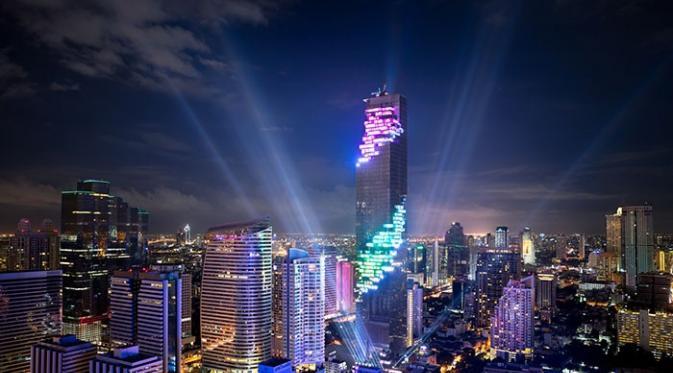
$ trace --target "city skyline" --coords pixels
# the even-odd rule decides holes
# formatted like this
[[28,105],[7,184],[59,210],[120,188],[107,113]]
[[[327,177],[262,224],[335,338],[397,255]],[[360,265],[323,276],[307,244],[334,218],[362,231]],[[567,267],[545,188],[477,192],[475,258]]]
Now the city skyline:
[[[351,207],[355,197],[354,169],[363,118],[360,99],[384,84],[409,98],[409,192],[407,203],[410,234],[442,234],[452,221],[460,221],[468,232],[486,232],[504,224],[514,233],[527,226],[535,232],[604,232],[604,217],[618,206],[652,204],[656,212],[654,233],[673,230],[672,198],[668,192],[671,179],[671,108],[666,102],[671,93],[670,36],[666,3],[616,2],[580,6],[574,2],[394,3],[381,12],[376,4],[358,4],[359,12],[350,12],[350,7],[326,4],[250,2],[243,11],[227,4],[209,13],[206,2],[193,6],[151,2],[125,7],[113,2],[99,7],[54,5],[53,13],[36,12],[40,5],[19,1],[3,5],[0,39],[8,47],[0,51],[3,127],[7,145],[2,147],[0,165],[7,175],[0,183],[0,231],[12,231],[21,217],[36,223],[47,217],[59,225],[60,192],[80,178],[102,178],[116,185],[115,195],[152,213],[153,232],[172,232],[188,223],[199,233],[221,222],[271,215],[278,232],[350,233],[356,219]],[[371,18],[380,19],[381,27],[371,27]],[[60,22],[58,14],[71,16],[70,22]],[[33,148],[26,152],[27,139]]]

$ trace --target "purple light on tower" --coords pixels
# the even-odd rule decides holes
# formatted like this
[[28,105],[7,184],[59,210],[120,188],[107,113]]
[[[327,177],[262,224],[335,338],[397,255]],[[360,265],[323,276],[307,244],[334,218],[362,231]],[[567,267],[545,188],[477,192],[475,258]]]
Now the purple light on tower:
[[365,110],[365,115],[366,119],[364,122],[365,132],[362,138],[362,144],[359,145],[361,155],[358,159],[356,166],[369,161],[373,157],[379,155],[379,147],[386,143],[393,142],[395,138],[401,135],[404,131],[399,120],[399,115],[395,107],[390,106],[388,107],[376,107]]

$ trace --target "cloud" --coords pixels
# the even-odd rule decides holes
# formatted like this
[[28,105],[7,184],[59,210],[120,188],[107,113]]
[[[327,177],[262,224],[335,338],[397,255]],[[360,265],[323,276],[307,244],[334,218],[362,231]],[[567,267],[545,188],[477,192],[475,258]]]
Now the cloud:
[[20,178],[12,180],[0,180],[0,205],[5,205],[26,207],[41,208],[48,206],[55,206],[60,204],[60,191],[51,185],[39,183]]
[[0,50],[0,99],[20,98],[34,95],[36,92],[36,85],[28,79],[28,75],[24,69],[19,65],[10,61],[9,57],[7,55],[7,49],[3,50]]
[[92,0],[88,1],[58,0],[50,1],[19,0],[2,4],[3,8],[15,17],[27,32],[59,55],[61,64],[72,71],[85,76],[113,79],[154,90],[171,91],[176,89],[195,95],[211,96],[220,91],[214,84],[203,78],[200,67],[205,65],[212,69],[224,69],[226,64],[220,61],[201,36],[204,25],[225,25],[233,23],[265,24],[282,3],[260,0],[249,1],[233,0],[162,1],[156,0]]
[[80,88],[79,84],[75,83],[71,83],[65,82],[61,83],[57,82],[53,82],[49,85],[49,89],[53,91],[67,92],[70,91],[78,91]]

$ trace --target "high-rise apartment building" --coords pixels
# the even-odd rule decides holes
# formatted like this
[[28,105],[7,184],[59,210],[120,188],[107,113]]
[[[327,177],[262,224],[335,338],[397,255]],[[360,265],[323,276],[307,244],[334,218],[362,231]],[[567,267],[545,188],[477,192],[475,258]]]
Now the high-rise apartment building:
[[476,278],[476,313],[478,326],[489,326],[493,311],[502,294],[503,289],[511,279],[519,279],[521,271],[521,259],[519,253],[510,250],[500,249],[488,249],[479,253],[478,258]]
[[495,248],[498,249],[507,249],[509,245],[508,227],[504,226],[500,226],[496,228],[495,235]]
[[271,248],[272,228],[268,218],[210,228],[206,236],[207,246],[203,267],[201,302],[201,332],[203,369],[210,372],[255,371],[261,362],[271,357],[272,321],[272,267]]
[[109,275],[114,270],[123,269],[135,261],[141,260],[133,256],[144,252],[143,236],[147,231],[149,215],[145,210],[130,207],[121,198],[110,195],[110,183],[105,180],[79,180],[76,190],[62,192],[61,219],[61,266],[63,270],[64,330],[65,334],[75,334],[77,338],[97,343],[101,342],[102,323],[106,321],[109,303],[107,294],[109,285]]
[[510,360],[518,354],[531,355],[533,346],[534,318],[534,278],[530,276],[519,281],[511,279],[504,289],[495,309],[491,324],[491,346],[498,356],[506,360]]
[[159,356],[162,361],[164,372],[181,372],[182,338],[182,281],[180,272],[176,271],[164,272],[143,272],[117,271],[111,278],[111,297],[110,340],[117,345],[126,345],[137,344],[143,354]]
[[278,306],[274,306],[274,336],[272,349],[275,356],[291,360],[295,369],[321,367],[325,360],[325,326],[324,322],[325,290],[324,255],[310,256],[307,251],[291,248],[275,270],[274,285],[275,299],[282,303]]
[[78,340],[74,335],[66,335],[64,336],[58,336],[46,341],[40,342],[32,346],[31,350],[30,369],[31,373],[89,373],[89,363],[96,355],[96,347],[89,342]]
[[337,264],[336,280],[337,284],[337,307],[339,312],[346,313],[350,313],[354,311],[355,303],[354,293],[355,283],[355,271],[352,263],[344,259],[340,259]]
[[521,233],[520,243],[521,245],[521,251],[523,259],[524,264],[532,265],[536,265],[536,258],[534,240],[533,234],[530,228],[525,227]]
[[29,271],[0,273],[0,372],[28,372],[30,367],[31,346],[44,340],[48,337],[61,334],[62,316],[62,298],[61,294],[62,280],[62,274],[60,270],[51,271]]
[[664,354],[671,356],[673,353],[673,313],[668,312],[652,311],[645,309],[636,310],[620,309],[617,314],[617,335],[619,345],[630,344],[634,344],[638,345],[644,349],[653,353],[656,358],[660,358]]

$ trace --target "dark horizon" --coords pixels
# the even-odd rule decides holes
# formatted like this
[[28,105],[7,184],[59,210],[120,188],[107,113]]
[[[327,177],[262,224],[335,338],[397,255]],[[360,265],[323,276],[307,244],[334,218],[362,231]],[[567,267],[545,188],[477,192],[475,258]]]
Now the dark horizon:
[[0,111],[3,121],[0,191],[0,231],[11,232],[23,216],[38,224],[44,217],[59,223],[61,190],[71,190],[79,179],[98,178],[110,181],[113,194],[150,211],[150,233],[171,233],[188,222],[196,233],[232,221],[270,214],[276,232],[355,233],[355,166],[363,118],[363,99],[385,83],[391,91],[402,93],[408,100],[409,227],[412,234],[442,234],[454,220],[461,222],[467,232],[486,232],[506,224],[513,233],[528,225],[536,232],[605,233],[605,216],[622,205],[652,204],[655,233],[673,233],[673,124],[673,26],[670,2],[628,1],[585,3],[573,1],[334,3],[250,1],[247,5],[142,1],[79,4],[19,1],[0,5]]

